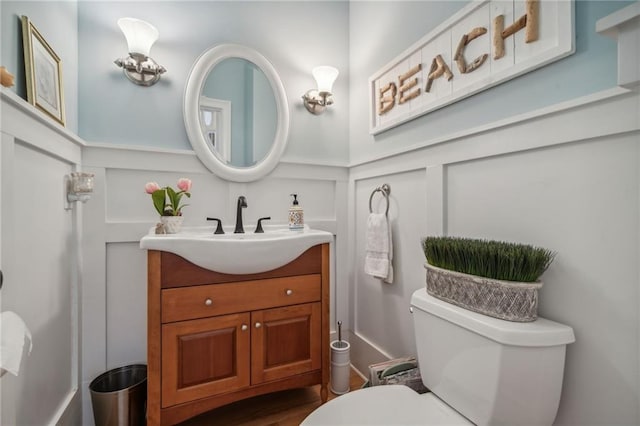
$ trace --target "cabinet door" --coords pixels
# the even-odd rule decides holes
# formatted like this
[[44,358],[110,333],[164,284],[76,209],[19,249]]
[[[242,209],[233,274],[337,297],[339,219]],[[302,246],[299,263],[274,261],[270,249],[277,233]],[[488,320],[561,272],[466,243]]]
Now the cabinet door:
[[250,375],[250,346],[249,313],[242,313],[162,325],[162,408],[204,397],[235,390],[249,385]]
[[252,342],[252,360],[251,383],[255,384],[292,376],[319,369],[321,365],[321,303],[309,303],[253,312],[251,316],[252,330],[251,336]]

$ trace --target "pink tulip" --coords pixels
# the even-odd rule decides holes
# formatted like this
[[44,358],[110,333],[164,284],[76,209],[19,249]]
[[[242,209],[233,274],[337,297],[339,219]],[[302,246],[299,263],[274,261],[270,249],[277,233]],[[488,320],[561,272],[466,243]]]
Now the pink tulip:
[[145,191],[147,194],[151,194],[156,191],[162,188],[155,182],[149,182],[145,184]]
[[177,186],[181,191],[185,191],[186,192],[190,191],[192,184],[191,180],[187,178],[180,178],[178,181]]

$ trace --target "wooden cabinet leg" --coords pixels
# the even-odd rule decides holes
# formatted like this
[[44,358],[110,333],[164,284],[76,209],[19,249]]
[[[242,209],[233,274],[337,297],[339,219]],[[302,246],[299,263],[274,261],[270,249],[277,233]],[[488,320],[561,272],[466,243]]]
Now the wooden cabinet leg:
[[328,388],[327,384],[322,384],[321,387],[320,392],[321,400],[323,404],[327,402],[328,398]]

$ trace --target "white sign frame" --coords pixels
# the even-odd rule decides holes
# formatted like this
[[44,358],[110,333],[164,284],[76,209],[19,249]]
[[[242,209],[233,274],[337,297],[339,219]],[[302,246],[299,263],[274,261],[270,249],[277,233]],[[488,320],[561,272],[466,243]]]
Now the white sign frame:
[[[526,0],[475,0],[419,40],[369,78],[369,133],[375,135],[435,110],[453,103],[575,53],[574,0],[539,0],[539,38],[530,44],[524,41],[524,29],[505,39],[505,57],[494,59],[494,47],[492,43],[492,26],[495,16],[503,14],[506,28],[524,14]],[[392,81],[400,88],[398,78],[418,65],[422,68],[412,76],[417,78],[420,94],[402,104],[398,103],[399,93],[393,108],[379,115],[379,90]],[[486,27],[487,32],[470,43],[465,55],[470,61],[484,53],[488,54],[487,60],[472,72],[460,74],[453,59],[460,35],[471,31],[478,26]],[[454,76],[448,81],[445,77],[434,80],[429,92],[424,92],[433,58],[440,54]]]

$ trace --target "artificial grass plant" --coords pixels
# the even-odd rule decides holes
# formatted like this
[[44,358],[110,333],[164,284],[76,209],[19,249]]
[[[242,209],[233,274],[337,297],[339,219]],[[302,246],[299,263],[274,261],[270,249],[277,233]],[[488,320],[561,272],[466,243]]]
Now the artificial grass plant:
[[556,253],[547,249],[521,244],[488,240],[453,237],[427,237],[422,240],[423,251],[429,264],[440,268],[494,279],[519,282],[533,282],[537,280],[553,261]]

